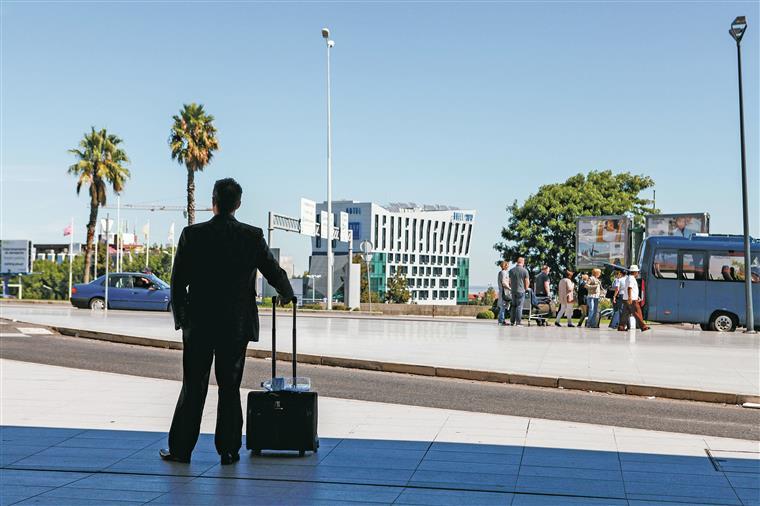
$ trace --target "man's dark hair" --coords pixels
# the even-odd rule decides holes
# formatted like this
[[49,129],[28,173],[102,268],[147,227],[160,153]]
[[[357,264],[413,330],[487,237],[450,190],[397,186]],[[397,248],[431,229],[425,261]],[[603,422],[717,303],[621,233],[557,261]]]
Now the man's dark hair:
[[220,213],[227,214],[231,214],[240,205],[242,194],[242,187],[232,178],[225,178],[216,181],[213,190],[212,201],[217,207]]

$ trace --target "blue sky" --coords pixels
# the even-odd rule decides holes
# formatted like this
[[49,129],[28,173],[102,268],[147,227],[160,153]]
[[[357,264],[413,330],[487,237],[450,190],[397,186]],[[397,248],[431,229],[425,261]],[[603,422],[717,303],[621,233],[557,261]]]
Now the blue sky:
[[[268,209],[297,216],[299,198],[325,199],[325,49],[319,29],[329,25],[336,43],[333,53],[334,198],[440,203],[478,209],[472,248],[471,285],[492,283],[496,253],[492,248],[506,219],[505,206],[534,192],[540,185],[593,169],[628,170],[655,178],[658,206],[665,212],[710,212],[713,232],[741,233],[741,205],[735,44],[726,31],[736,15],[747,15],[750,26],[743,43],[747,149],[753,235],[760,236],[758,158],[758,62],[760,11],[757,2],[564,2],[444,3],[426,2],[360,3],[2,2],[0,18],[2,25],[2,154],[2,238],[63,241],[62,230],[73,215],[78,239],[83,239],[88,210],[86,196],[76,197],[74,179],[65,172],[74,159],[67,153],[93,124],[122,136],[133,176],[122,196],[122,202],[184,204],[185,170],[170,159],[167,141],[172,116],[187,102],[201,102],[215,116],[222,148],[211,165],[196,178],[198,205],[208,204],[215,179],[232,175],[244,186],[244,203],[238,218],[265,227]],[[306,270],[310,243],[304,237],[276,232],[273,243],[294,256],[297,270]],[[183,222],[181,214],[125,212],[138,227],[150,217],[155,236],[165,236],[171,221]]]

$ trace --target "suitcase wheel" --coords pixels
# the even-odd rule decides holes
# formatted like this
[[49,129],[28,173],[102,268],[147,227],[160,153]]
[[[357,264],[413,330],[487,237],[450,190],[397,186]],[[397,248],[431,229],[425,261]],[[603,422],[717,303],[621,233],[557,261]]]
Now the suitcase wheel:
[[299,457],[304,457],[305,455],[305,450],[300,450],[299,453]]

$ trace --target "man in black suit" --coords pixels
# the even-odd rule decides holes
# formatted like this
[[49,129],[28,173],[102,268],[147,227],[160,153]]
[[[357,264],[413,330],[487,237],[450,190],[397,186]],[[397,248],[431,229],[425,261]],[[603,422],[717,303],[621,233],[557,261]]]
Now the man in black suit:
[[233,216],[241,204],[242,188],[234,179],[228,178],[215,182],[212,199],[214,215],[208,222],[187,226],[181,234],[173,268],[171,282],[172,307],[176,329],[183,329],[183,382],[169,434],[169,448],[160,450],[161,459],[178,462],[188,462],[199,435],[211,365],[214,358],[219,397],[215,435],[215,445],[223,464],[230,464],[238,460],[241,443],[243,418],[239,391],[248,341],[258,341],[259,327],[255,287],[256,271],[260,271],[284,301],[292,301],[294,295],[286,274],[273,256],[264,239],[262,229],[239,222]]

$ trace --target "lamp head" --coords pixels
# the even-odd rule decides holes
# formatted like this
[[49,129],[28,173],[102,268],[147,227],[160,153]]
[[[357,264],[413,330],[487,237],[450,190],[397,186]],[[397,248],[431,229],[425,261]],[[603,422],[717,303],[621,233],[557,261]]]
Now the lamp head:
[[335,43],[333,40],[328,40],[327,43],[328,48],[330,48],[334,47]]
[[322,36],[325,39],[329,39],[329,33],[330,33],[328,28],[324,28],[321,30]]
[[732,23],[729,32],[732,37],[738,42],[740,42],[746,30],[747,26],[746,17],[744,16],[738,16]]

